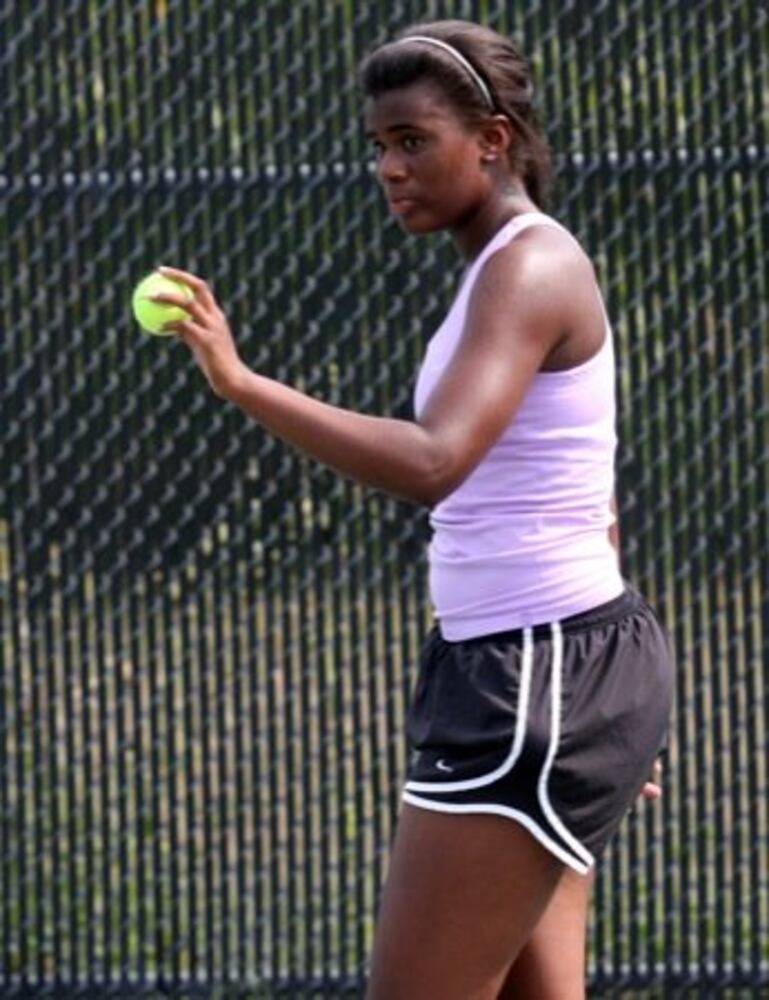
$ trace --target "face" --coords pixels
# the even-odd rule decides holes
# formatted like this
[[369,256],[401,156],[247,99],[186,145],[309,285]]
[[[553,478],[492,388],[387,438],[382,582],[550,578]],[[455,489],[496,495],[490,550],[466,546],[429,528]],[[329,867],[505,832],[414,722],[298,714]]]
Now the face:
[[391,210],[397,216],[403,228],[412,233],[422,233],[457,228],[479,208],[489,191],[489,179],[482,167],[484,149],[481,134],[466,124],[435,83],[425,81],[391,91],[365,102],[365,129],[376,153],[377,175]]

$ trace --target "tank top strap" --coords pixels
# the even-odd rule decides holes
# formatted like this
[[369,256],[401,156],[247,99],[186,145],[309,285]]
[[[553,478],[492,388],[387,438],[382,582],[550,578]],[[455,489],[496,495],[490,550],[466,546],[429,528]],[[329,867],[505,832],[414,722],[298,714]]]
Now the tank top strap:
[[467,270],[464,285],[471,284],[487,260],[496,252],[505,246],[527,229],[537,226],[545,226],[559,230],[567,235],[576,242],[575,237],[558,221],[545,213],[537,212],[530,212],[515,216],[504,225],[500,229],[483,248]]
[[[503,237],[501,243],[494,247],[491,251],[505,245],[525,231],[534,227],[547,227],[556,229],[568,236],[575,242],[577,241],[573,234],[561,223],[551,216],[540,212],[523,213],[513,218],[497,235]],[[496,237],[490,243],[495,243]]]

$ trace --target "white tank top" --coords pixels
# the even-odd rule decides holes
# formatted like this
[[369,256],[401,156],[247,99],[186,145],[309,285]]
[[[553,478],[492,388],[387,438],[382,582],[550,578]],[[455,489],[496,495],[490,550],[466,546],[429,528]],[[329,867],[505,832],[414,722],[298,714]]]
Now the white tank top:
[[[588,610],[618,596],[624,590],[616,553],[607,534],[614,518],[609,504],[614,491],[615,423],[614,355],[611,330],[607,319],[605,340],[596,355],[573,369],[537,373],[511,423],[465,481],[431,511],[432,538],[429,551],[431,597],[444,639],[455,641],[526,626],[553,622]],[[429,396],[450,361],[464,329],[467,308],[477,277],[489,257],[530,226],[549,226],[568,232],[552,218],[536,212],[512,218],[492,239],[473,262],[445,320],[430,341],[416,384],[415,408],[418,419]]]

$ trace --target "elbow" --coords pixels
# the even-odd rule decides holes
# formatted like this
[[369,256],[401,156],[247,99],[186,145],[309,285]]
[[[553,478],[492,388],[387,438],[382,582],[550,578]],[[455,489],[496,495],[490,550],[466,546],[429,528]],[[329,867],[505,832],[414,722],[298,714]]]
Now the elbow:
[[431,510],[449,496],[464,480],[474,467],[473,456],[467,454],[456,442],[446,435],[441,435],[418,424],[411,424],[412,439],[408,442],[400,441],[400,447],[392,455],[392,463],[389,467],[392,475],[386,488],[408,501]]
[[443,495],[438,491],[431,488],[426,484],[421,483],[407,491],[406,498],[412,502],[431,511],[443,499]]
[[433,453],[414,477],[412,482],[411,497],[414,501],[428,509],[432,509],[449,496],[465,478],[465,474],[458,471],[455,464],[448,456],[438,453]]
[[421,485],[417,495],[414,498],[416,502],[428,509],[431,510],[448,497],[453,490],[440,484],[425,483]]

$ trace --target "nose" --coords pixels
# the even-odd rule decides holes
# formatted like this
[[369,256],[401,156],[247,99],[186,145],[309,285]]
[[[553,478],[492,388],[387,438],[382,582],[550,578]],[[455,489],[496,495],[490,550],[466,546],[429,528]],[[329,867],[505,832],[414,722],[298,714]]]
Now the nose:
[[381,182],[386,183],[391,183],[396,182],[405,178],[407,174],[402,156],[395,150],[388,150],[386,149],[381,151],[377,164],[377,174]]

